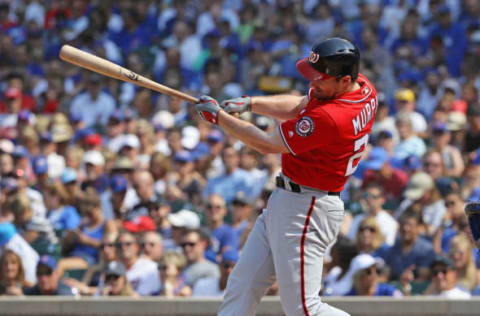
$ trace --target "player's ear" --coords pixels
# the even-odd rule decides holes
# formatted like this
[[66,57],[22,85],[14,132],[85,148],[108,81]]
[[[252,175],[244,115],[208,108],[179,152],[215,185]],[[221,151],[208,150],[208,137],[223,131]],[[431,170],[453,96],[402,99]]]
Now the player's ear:
[[345,84],[350,84],[352,81],[352,77],[349,75],[345,75],[347,76],[344,76],[340,78],[340,82],[344,83]]

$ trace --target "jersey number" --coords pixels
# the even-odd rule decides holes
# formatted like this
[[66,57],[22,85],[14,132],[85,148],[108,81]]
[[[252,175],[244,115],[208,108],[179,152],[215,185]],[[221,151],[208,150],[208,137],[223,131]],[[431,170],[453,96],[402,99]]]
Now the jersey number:
[[370,134],[365,134],[364,136],[358,139],[354,142],[354,154],[350,157],[345,174],[346,178],[347,177],[351,175],[355,172],[358,166],[358,162],[354,167],[354,164],[355,160],[360,159],[368,143],[369,135]]

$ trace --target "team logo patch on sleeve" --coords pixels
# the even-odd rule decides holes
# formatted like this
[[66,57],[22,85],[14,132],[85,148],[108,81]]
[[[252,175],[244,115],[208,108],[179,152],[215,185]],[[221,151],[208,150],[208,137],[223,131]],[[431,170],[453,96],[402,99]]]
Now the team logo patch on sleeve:
[[296,133],[300,136],[304,137],[308,136],[312,133],[314,129],[314,125],[313,121],[310,117],[306,116],[298,120],[296,124]]

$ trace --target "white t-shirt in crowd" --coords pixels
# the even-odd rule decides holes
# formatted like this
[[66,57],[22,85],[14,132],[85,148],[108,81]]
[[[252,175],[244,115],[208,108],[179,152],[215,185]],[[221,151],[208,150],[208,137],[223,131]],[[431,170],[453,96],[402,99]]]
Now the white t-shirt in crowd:
[[131,284],[133,288],[139,295],[143,296],[147,296],[160,291],[161,284],[160,279],[159,273],[157,268],[157,264],[153,261],[149,259],[143,258],[139,258],[130,269],[127,270],[126,275],[127,279]]
[[219,278],[211,277],[209,278],[203,278],[198,280],[194,285],[192,292],[192,296],[197,297],[223,297],[225,291],[224,290],[220,290],[219,285]]
[[22,263],[25,273],[25,280],[30,283],[35,284],[37,280],[36,277],[36,267],[39,260],[39,256],[37,252],[28,244],[22,236],[17,233],[5,244],[5,249],[9,249],[15,252],[21,259]]

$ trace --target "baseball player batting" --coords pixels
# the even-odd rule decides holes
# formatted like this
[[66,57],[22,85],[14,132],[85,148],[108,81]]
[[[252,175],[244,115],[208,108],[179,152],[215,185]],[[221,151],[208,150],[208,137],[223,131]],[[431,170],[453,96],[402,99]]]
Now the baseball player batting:
[[[358,49],[349,41],[339,38],[330,38],[314,44],[309,56],[297,62],[296,66],[301,75],[310,81],[310,88],[307,96],[302,97],[290,95],[243,97],[224,101],[221,106],[212,97],[202,96],[195,109],[203,119],[220,126],[225,131],[261,153],[282,153],[282,172],[277,178],[277,189],[271,194],[266,208],[258,218],[242,251],[241,257],[230,275],[223,303],[218,311],[219,316],[254,315],[256,306],[276,277],[283,309],[286,315],[331,316],[348,314],[321,301],[319,296],[322,280],[323,257],[327,247],[336,240],[344,218],[344,205],[339,196],[349,176],[353,174],[366,147],[377,110],[376,89],[364,76],[358,73],[360,54]],[[239,113],[250,111],[278,119],[283,122],[270,135],[250,123],[236,118],[228,113]]]

